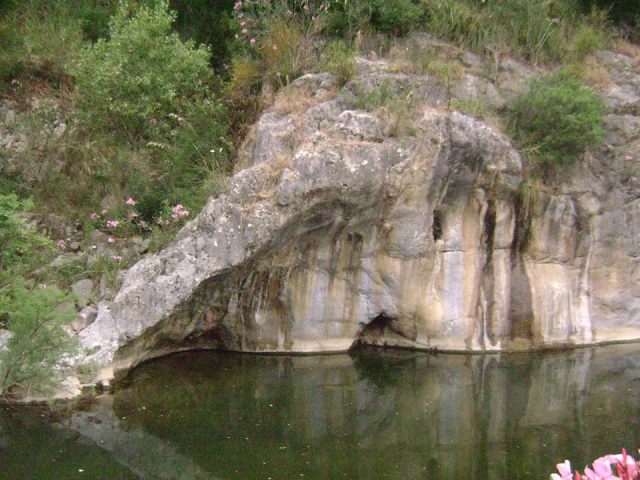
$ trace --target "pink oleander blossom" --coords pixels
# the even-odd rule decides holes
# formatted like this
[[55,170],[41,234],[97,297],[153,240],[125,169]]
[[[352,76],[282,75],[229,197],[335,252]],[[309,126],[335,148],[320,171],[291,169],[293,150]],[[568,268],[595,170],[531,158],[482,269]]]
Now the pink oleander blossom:
[[606,455],[595,460],[592,465],[593,468],[586,467],[584,471],[584,475],[580,475],[577,471],[572,475],[570,462],[568,460],[556,466],[558,470],[559,474],[551,473],[551,480],[640,480],[640,471],[638,464],[634,458],[626,454],[624,448],[621,455]]

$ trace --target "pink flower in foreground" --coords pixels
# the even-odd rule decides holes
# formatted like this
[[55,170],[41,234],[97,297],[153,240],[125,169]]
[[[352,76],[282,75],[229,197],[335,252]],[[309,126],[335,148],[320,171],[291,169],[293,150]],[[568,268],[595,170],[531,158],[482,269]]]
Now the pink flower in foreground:
[[91,219],[94,220],[98,219],[101,217],[96,213],[92,213],[90,216]]
[[119,225],[119,221],[117,220],[111,220],[106,223],[107,228],[115,228]]
[[250,41],[250,42],[252,45],[255,44],[256,41],[253,37]]
[[625,157],[625,160],[629,161],[632,160],[632,156],[628,155]]
[[108,243],[115,243],[115,241],[114,237],[109,237],[107,240]]
[[136,205],[136,203],[131,197],[127,199],[125,203],[128,205]]
[[100,212],[104,215],[105,215],[109,212],[105,209],[104,209]]
[[65,249],[66,247],[66,242],[63,240],[61,240],[57,242],[57,246],[61,249]]
[[111,257],[114,261],[119,262],[121,262],[122,258],[121,256],[117,255],[112,255]]
[[622,454],[614,455],[608,455],[609,460],[616,465],[616,469],[618,474],[622,480],[627,480],[638,479],[640,476],[640,472],[638,464],[634,458],[628,455],[624,449],[622,449]]
[[610,462],[607,457],[601,457],[593,462],[593,470],[587,467],[585,470],[586,479],[593,480],[597,480],[618,479],[618,477],[614,477]]
[[556,473],[551,474],[551,480],[572,480],[572,474],[570,462],[569,460],[565,460],[565,463],[557,464],[556,467],[561,475],[555,474]]
[[[572,477],[570,462],[567,460],[563,463],[556,466],[560,474],[551,473],[551,480],[638,480],[640,476],[637,463],[633,457],[627,455],[623,448],[621,455],[607,455],[598,459],[593,462],[593,470],[589,467],[585,468],[585,474],[582,476],[576,471]],[[613,464],[618,476],[614,475]]]
[[248,33],[248,30],[245,28],[243,28],[241,33],[246,34]]

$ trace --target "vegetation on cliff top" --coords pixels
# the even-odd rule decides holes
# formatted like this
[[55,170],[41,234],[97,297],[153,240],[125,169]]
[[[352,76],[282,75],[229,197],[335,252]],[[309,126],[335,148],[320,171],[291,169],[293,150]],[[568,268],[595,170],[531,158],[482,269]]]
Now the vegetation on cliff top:
[[[132,236],[148,237],[150,248],[160,248],[185,219],[184,212],[197,212],[209,196],[221,193],[233,168],[237,149],[252,122],[277,91],[307,71],[331,70],[343,84],[355,74],[355,55],[368,50],[382,55],[399,37],[421,29],[494,61],[507,55],[552,69],[565,64],[563,72],[534,80],[530,90],[511,105],[513,136],[544,166],[574,161],[600,138],[601,103],[580,81],[594,82],[585,66],[595,51],[616,41],[637,40],[640,6],[635,2],[588,0],[330,0],[13,0],[0,5],[0,93],[4,106],[0,111],[4,132],[12,139],[29,138],[28,148],[0,149],[0,328],[10,328],[9,357],[0,358],[5,378],[0,391],[25,383],[32,366],[49,362],[54,356],[33,359],[22,354],[24,335],[36,342],[54,342],[60,355],[69,345],[40,336],[42,321],[53,322],[44,330],[53,336],[68,318],[56,310],[61,298],[37,286],[52,283],[64,288],[77,278],[108,276],[137,259],[126,247]],[[55,241],[59,253],[68,251],[68,243],[76,239],[84,252],[96,247],[97,234],[103,234],[108,247],[91,262],[92,272],[51,266]],[[25,212],[36,212],[36,218],[58,218],[75,229],[74,238],[68,238],[69,229],[51,227],[45,236],[25,227]],[[24,295],[32,298],[37,311],[19,301]],[[18,111],[20,123],[9,119]],[[13,365],[22,361],[26,371]]]

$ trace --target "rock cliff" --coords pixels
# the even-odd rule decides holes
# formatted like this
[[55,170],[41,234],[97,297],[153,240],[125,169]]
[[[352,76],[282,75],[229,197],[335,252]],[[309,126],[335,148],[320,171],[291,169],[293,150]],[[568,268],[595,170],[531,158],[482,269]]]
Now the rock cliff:
[[467,70],[452,83],[433,76],[399,73],[390,62],[360,60],[358,77],[339,88],[331,74],[309,74],[295,81],[259,120],[245,148],[245,168],[233,176],[228,194],[211,200],[195,220],[187,224],[167,249],[138,263],[129,271],[113,303],[101,305],[96,321],[79,334],[91,360],[123,372],[144,360],[170,352],[196,348],[214,348],[258,352],[320,352],[345,350],[358,343],[429,349],[476,351],[535,348],[640,339],[640,203],[637,185],[640,180],[640,121],[638,113],[640,79],[637,62],[619,53],[601,52],[598,60],[609,69],[612,83],[601,92],[611,107],[604,145],[554,180],[555,187],[541,190],[530,208],[524,209],[516,192],[523,177],[521,157],[499,130],[453,109],[454,101],[467,102],[480,98],[498,108],[524,82],[530,71],[508,59],[501,64],[494,82],[472,73],[482,67],[478,58],[460,57]]

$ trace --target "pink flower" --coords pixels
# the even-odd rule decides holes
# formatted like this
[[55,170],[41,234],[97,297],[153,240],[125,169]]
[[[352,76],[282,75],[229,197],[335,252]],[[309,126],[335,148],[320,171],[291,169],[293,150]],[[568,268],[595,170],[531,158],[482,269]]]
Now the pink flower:
[[109,212],[105,209],[104,209],[100,212],[104,215],[105,215]]
[[152,118],[149,123],[152,125],[153,125],[157,124],[157,120],[154,118]]
[[256,41],[253,37],[250,41],[250,44],[253,44],[251,45],[255,44]]
[[138,214],[135,212],[131,212],[129,215],[130,218],[134,218],[138,217]]
[[237,15],[238,20],[239,19],[242,19],[244,15],[245,14],[241,13]]
[[601,457],[593,462],[593,470],[586,468],[585,471],[587,478],[595,480],[601,480],[613,478],[613,473],[609,459],[606,457]]
[[112,255],[111,257],[114,261],[119,262],[121,262],[122,258],[121,256],[117,255]]
[[96,213],[92,213],[90,217],[93,220],[99,219],[101,217]]
[[57,246],[62,249],[64,249],[66,248],[66,244],[64,240],[61,240],[57,242]]
[[608,457],[611,462],[616,464],[616,468],[617,472],[623,480],[637,479],[640,473],[638,468],[638,464],[634,458],[626,454],[625,449],[622,449],[622,454],[614,455],[608,455]]
[[275,52],[275,50],[278,50],[277,46],[275,45],[274,44],[272,48]]
[[162,225],[164,221],[162,217],[159,217],[157,220],[157,224]]
[[243,34],[247,34],[248,32],[249,31],[245,28],[244,30],[243,28],[241,33]]
[[119,221],[117,220],[111,220],[106,223],[107,228],[115,228],[119,225]]
[[247,22],[246,21],[242,21],[240,25],[244,27],[245,26]]
[[625,157],[625,160],[629,161],[632,160],[632,156],[628,155]]
[[107,240],[108,243],[115,243],[115,241],[114,237],[109,237]]
[[570,462],[569,460],[565,460],[565,463],[557,464],[556,467],[561,475],[555,474],[556,473],[551,474],[551,480],[571,480],[572,476],[572,472]]
[[136,203],[132,198],[128,198],[125,203],[128,205],[136,205]]
[[303,7],[304,10],[307,11],[309,10],[309,8],[307,4],[306,3]]

